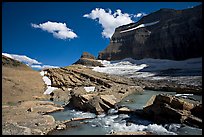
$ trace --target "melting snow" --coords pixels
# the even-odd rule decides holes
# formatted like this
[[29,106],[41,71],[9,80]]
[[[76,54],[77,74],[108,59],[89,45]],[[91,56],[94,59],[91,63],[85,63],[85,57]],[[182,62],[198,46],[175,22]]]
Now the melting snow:
[[55,87],[47,86],[47,90],[43,93],[45,94],[49,94],[53,92],[53,90],[57,89],[59,89]]
[[[151,77],[155,76],[158,72],[166,70],[180,70],[192,73],[193,72],[198,72],[202,70],[202,58],[194,58],[186,60],[180,61],[171,60],[163,59],[154,59],[148,58],[139,60],[135,60],[131,58],[127,58],[125,59],[117,61],[98,60],[106,67],[93,67],[93,70],[96,71],[111,74],[121,75],[131,77],[143,77],[143,78],[147,77]],[[161,79],[165,77],[163,77],[154,77],[154,79]]]
[[43,81],[44,81],[46,85],[51,86],[51,81],[47,76],[43,76]]
[[85,92],[91,92],[95,90],[95,87],[93,86],[89,86],[91,87],[85,87],[83,88],[87,91]]
[[52,93],[55,89],[59,89],[55,87],[51,87],[51,80],[46,76],[44,75],[48,73],[45,71],[41,71],[40,74],[41,75],[44,82],[47,86],[47,88],[45,92],[44,93],[44,94],[48,94]]

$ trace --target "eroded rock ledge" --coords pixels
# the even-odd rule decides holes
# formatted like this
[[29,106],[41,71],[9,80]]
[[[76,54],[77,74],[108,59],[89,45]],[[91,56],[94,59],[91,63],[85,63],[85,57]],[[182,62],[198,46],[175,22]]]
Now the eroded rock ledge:
[[[89,68],[81,65],[73,65],[63,68],[61,68],[47,69],[47,76],[51,79],[52,85],[53,87],[57,87],[62,89],[64,90],[71,89],[70,93],[71,97],[69,101],[69,106],[80,109],[81,110],[93,112],[98,114],[101,113],[106,112],[109,108],[113,108],[115,103],[119,102],[120,101],[126,96],[134,92],[141,92],[144,90],[139,86],[131,79],[118,76],[110,75],[93,71]],[[95,88],[93,92],[88,92],[83,88],[86,87],[91,87],[90,86]]]
[[189,100],[181,98],[176,97],[171,95],[165,94],[161,94],[156,96],[155,95],[148,101],[146,105],[143,109],[143,117],[144,115],[148,118],[158,123],[182,123],[186,124],[190,126],[199,127],[197,128],[202,128],[202,103],[201,103],[197,101]]

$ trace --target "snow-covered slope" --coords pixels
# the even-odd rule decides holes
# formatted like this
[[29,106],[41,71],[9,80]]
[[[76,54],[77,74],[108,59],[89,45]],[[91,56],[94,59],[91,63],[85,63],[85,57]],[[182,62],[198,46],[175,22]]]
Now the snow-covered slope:
[[202,74],[202,58],[194,58],[186,60],[181,61],[177,61],[164,59],[154,59],[148,58],[146,59],[136,60],[129,58],[128,58],[118,61],[114,61],[98,60],[106,67],[94,67],[93,70],[96,71],[111,74],[121,75],[131,77],[149,77],[174,75],[175,76],[186,76],[184,75],[193,76],[201,76]]

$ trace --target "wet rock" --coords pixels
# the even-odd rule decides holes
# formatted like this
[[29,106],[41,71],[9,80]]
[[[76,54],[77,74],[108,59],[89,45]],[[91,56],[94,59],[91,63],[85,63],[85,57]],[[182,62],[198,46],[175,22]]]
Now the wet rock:
[[66,125],[64,124],[60,124],[56,126],[57,131],[58,130],[61,130],[66,129]]
[[69,107],[73,107],[84,111],[88,111],[99,114],[102,113],[106,112],[111,108],[115,108],[116,104],[122,100],[125,97],[130,94],[134,92],[140,92],[140,89],[140,88],[138,89],[139,91],[135,90],[137,88],[131,88],[135,91],[130,91],[125,93],[127,94],[123,94],[119,95],[117,91],[121,89],[121,87],[114,87],[104,91],[105,92],[97,92],[87,93],[84,89],[83,87],[74,88],[71,92],[71,97],[68,105]]
[[167,95],[162,94],[155,96],[154,96],[148,101],[146,105],[143,109],[143,114],[148,118],[153,120],[158,123],[185,123],[191,126],[196,126],[200,128],[201,127],[202,119],[201,117],[196,117],[199,116],[195,114],[195,111],[199,112],[200,111],[201,113],[202,108],[202,104],[200,104],[197,102],[193,102],[189,100],[180,98],[171,95]]
[[202,104],[196,104],[194,108],[192,110],[191,108],[191,113],[196,116],[196,117],[201,118],[203,117],[202,108]]
[[202,124],[202,119],[194,116],[192,115],[190,116],[183,122],[191,126],[197,127],[198,128],[202,128],[203,127]]
[[118,113],[127,114],[131,113],[132,112],[134,111],[126,107],[122,107],[118,109]]

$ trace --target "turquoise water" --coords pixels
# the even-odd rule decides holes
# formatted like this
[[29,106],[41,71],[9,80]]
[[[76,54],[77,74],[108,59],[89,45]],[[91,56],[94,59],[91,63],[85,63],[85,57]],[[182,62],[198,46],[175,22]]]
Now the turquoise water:
[[[63,111],[57,112],[52,113],[51,115],[57,120],[68,120],[72,118],[78,117],[83,118],[91,118],[81,121],[77,121],[69,122],[68,124],[69,128],[62,130],[55,131],[49,134],[56,135],[104,135],[114,131],[115,132],[119,131],[122,132],[122,131],[126,132],[131,131],[129,132],[138,131],[149,131],[159,135],[192,135],[196,134],[198,135],[202,135],[202,129],[194,128],[188,126],[184,126],[180,124],[174,124],[158,125],[148,120],[142,118],[136,115],[124,114],[115,114],[117,113],[107,114],[96,115],[93,113],[79,111],[72,109],[67,108]],[[125,97],[118,105],[126,106],[132,109],[141,109],[151,97],[153,95],[159,94],[162,93],[166,93],[174,95],[176,94],[175,92],[153,91],[149,90],[145,90],[142,94],[138,94],[138,93]],[[192,96],[195,98],[202,100],[202,96]],[[132,123],[127,124],[129,120]]]

